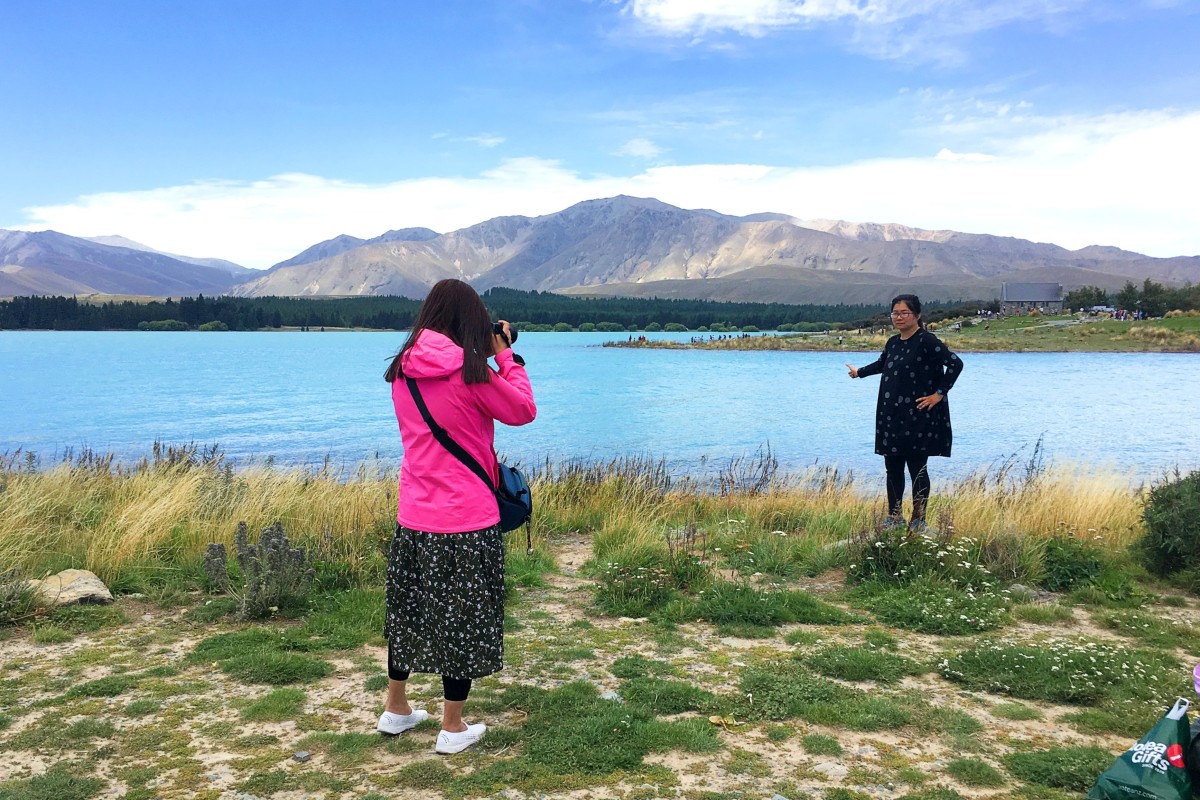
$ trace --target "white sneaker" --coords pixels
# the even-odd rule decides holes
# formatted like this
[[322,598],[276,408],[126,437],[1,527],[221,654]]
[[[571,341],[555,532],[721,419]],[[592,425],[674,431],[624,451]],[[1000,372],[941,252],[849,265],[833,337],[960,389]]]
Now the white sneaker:
[[382,733],[390,735],[396,735],[414,728],[421,722],[429,718],[429,713],[421,709],[413,709],[412,713],[406,715],[396,714],[385,710],[378,721],[377,730]]
[[450,754],[459,753],[482,739],[486,731],[486,725],[482,723],[468,725],[466,732],[450,732],[443,729],[439,734],[435,746],[435,752],[441,754]]

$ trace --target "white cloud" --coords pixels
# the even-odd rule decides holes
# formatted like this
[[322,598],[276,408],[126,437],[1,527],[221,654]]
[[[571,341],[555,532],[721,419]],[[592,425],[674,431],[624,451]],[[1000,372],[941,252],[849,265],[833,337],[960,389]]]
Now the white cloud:
[[[690,44],[714,45],[713,39],[723,34],[758,37],[780,30],[836,25],[849,28],[848,46],[876,58],[901,58],[918,61],[958,61],[965,57],[960,41],[969,35],[1019,22],[1042,22],[1049,25],[1069,24],[1083,14],[1116,13],[1120,6],[1088,0],[624,0],[623,13],[649,35],[688,39]],[[1172,0],[1141,0],[1152,7]]]
[[488,134],[483,134],[479,135],[455,138],[451,141],[457,141],[477,144],[485,148],[492,148],[498,146],[506,141],[505,137]]
[[994,161],[995,157],[987,154],[977,153],[958,153],[946,148],[942,148],[935,156],[935,160],[952,161],[960,161],[983,162]]
[[632,157],[650,160],[656,158],[663,153],[662,149],[653,142],[645,138],[635,138],[628,141],[614,153],[615,155]]
[[990,139],[987,148],[948,148],[919,157],[876,159],[819,168],[745,164],[706,164],[652,167],[628,176],[584,176],[557,162],[533,158],[503,160],[493,169],[473,177],[435,176],[378,184],[353,183],[311,175],[286,174],[255,182],[209,181],[139,192],[92,194],[65,204],[27,209],[27,229],[52,229],[77,236],[120,234],[162,250],[196,256],[216,256],[263,268],[341,232],[369,238],[394,227],[426,226],[445,232],[505,214],[541,215],[583,200],[625,194],[653,197],[685,208],[711,208],[734,215],[771,210],[804,219],[835,218],[863,222],[898,222],[916,227],[1009,235],[1076,248],[1092,244],[1114,245],[1158,256],[1200,255],[1200,209],[1191,196],[1191,187],[1200,184],[1200,160],[1193,144],[1200,139],[1200,112],[1184,114],[1163,111],[1041,121],[1038,132],[1003,141]]

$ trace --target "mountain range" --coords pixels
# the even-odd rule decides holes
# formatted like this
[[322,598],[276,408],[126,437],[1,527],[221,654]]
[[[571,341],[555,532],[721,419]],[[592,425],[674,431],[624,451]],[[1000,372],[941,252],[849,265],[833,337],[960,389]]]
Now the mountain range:
[[916,229],[904,225],[797,219],[775,212],[736,217],[709,210],[685,210],[652,199],[622,196],[585,202],[540,217],[504,216],[441,235],[426,228],[402,228],[368,240],[344,235],[319,243],[265,271],[246,270],[224,261],[169,256],[114,236],[88,241],[53,233],[0,232],[0,295],[81,292],[172,295],[226,293],[241,296],[423,295],[435,281],[449,277],[465,279],[481,290],[496,286],[589,295],[648,296],[782,302],[884,302],[900,288],[936,299],[998,297],[1001,282],[1057,282],[1069,289],[1091,284],[1115,291],[1128,280],[1150,279],[1169,284],[1200,281],[1200,257],[1155,258],[1111,247],[1094,246],[1076,250],[1009,237]]

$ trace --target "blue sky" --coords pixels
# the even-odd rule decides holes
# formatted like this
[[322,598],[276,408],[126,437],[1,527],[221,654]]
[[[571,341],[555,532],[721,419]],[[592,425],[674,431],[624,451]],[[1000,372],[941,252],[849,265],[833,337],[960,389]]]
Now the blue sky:
[[1073,247],[1104,243],[1159,256],[1200,254],[1200,65],[1200,0],[541,0],[409,2],[71,2],[15,0],[0,9],[5,45],[0,81],[0,228],[53,229],[79,236],[120,234],[166,251],[266,267],[338,232],[369,237],[397,227],[426,226],[444,232],[501,214],[548,214],[581,200],[626,193],[735,214],[775,210],[801,219],[834,218],[1018,236]]

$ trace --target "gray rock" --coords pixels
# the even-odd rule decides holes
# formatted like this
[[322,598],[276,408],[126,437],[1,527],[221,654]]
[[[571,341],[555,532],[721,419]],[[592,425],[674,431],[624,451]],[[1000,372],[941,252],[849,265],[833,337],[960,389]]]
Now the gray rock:
[[107,587],[94,573],[84,570],[68,569],[42,580],[33,580],[28,583],[35,590],[43,602],[57,606],[63,606],[81,603],[109,604],[113,602],[113,598]]
[[299,763],[308,763],[311,759],[311,753],[307,751],[297,751],[293,756],[293,760]]
[[614,700],[621,703],[625,702],[623,698],[619,694],[619,693],[613,690],[603,692],[599,695],[600,699],[610,700]]
[[772,796],[771,800],[789,800],[789,798],[777,793]]

